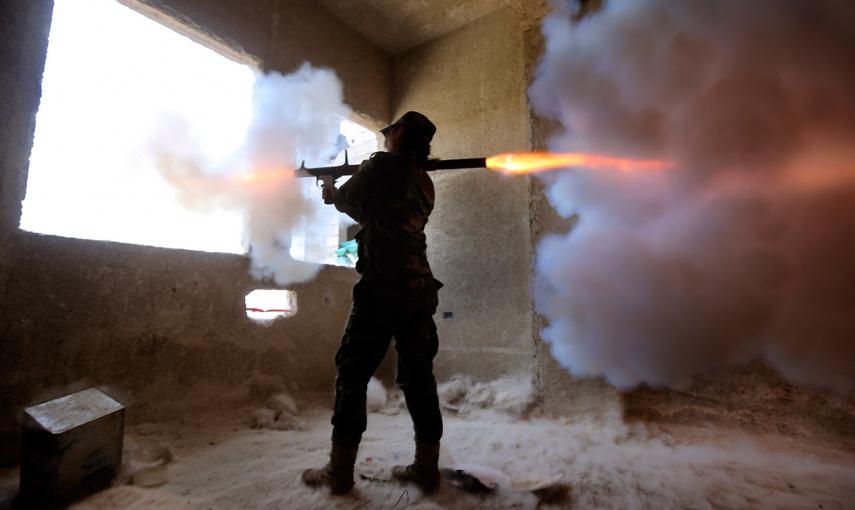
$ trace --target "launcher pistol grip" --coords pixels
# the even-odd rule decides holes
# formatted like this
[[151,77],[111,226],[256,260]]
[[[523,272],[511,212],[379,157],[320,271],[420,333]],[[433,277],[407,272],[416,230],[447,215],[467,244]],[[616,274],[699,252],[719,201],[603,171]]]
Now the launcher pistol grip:
[[332,175],[321,175],[316,177],[316,181],[320,186],[322,190],[322,194],[325,204],[334,204],[334,197],[333,193],[323,191],[329,188],[330,189],[334,189],[337,178]]

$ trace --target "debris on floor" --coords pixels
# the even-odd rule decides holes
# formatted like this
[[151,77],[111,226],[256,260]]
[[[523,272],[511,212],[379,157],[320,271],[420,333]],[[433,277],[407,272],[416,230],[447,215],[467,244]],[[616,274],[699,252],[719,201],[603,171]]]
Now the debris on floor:
[[295,400],[291,396],[286,393],[279,393],[270,397],[266,402],[265,407],[254,410],[250,419],[250,427],[256,429],[285,430],[303,430],[306,426],[305,421],[298,416],[298,407]]
[[168,466],[173,460],[172,452],[167,446],[152,440],[143,439],[136,441],[130,438],[126,447],[126,460],[121,475],[114,484],[121,483],[127,483],[135,486],[147,488],[161,486],[168,482]]
[[[574,415],[570,420],[532,416],[522,419],[471,406],[468,395],[477,383],[467,382],[458,401],[465,413],[444,412],[445,430],[439,462],[445,479],[438,492],[425,496],[415,486],[401,485],[391,479],[391,467],[413,461],[413,430],[409,414],[370,413],[356,465],[357,480],[354,495],[343,498],[305,487],[300,480],[302,469],[322,465],[329,457],[330,413],[327,401],[296,402],[282,395],[268,400],[263,408],[269,421],[297,417],[307,425],[300,429],[246,428],[246,420],[256,409],[194,415],[189,419],[138,425],[129,429],[125,456],[129,463],[125,483],[79,501],[74,510],[129,509],[205,510],[213,508],[284,508],[321,509],[404,508],[411,510],[459,509],[620,508],[846,508],[855,498],[855,460],[849,450],[778,435],[753,435],[740,431],[705,427],[652,427],[625,423],[618,408],[606,413]],[[505,401],[496,385],[492,385],[492,402]]]
[[372,377],[369,382],[367,388],[367,395],[366,406],[367,412],[378,412],[385,408],[387,401],[387,392],[382,383],[376,377]]
[[526,418],[536,403],[536,395],[533,384],[530,378],[526,376],[509,376],[488,382],[477,382],[468,376],[460,375],[455,375],[449,381],[438,385],[438,395],[443,409],[464,416],[483,410],[497,411],[515,418]]

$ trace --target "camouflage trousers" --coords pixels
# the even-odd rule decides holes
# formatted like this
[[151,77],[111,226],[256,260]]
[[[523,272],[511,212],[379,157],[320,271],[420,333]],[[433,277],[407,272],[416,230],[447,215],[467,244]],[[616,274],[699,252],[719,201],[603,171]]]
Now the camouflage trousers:
[[393,338],[398,357],[396,383],[403,392],[414,426],[416,440],[425,443],[438,443],[442,435],[442,423],[432,363],[438,349],[438,338],[433,317],[438,303],[437,291],[441,284],[432,277],[414,280],[409,285],[392,287],[363,277],[353,288],[353,303],[339,350],[335,358],[337,373],[335,387],[335,405],[332,420],[334,442],[345,446],[357,447],[366,428],[366,392],[368,382],[382,361]]

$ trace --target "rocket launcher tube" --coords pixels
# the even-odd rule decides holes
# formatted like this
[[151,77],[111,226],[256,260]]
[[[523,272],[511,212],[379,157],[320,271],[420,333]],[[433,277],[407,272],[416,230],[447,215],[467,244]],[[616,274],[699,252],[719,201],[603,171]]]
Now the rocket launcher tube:
[[[307,168],[304,161],[295,173],[297,177],[314,177],[320,183],[322,188],[333,186],[337,180],[341,177],[355,174],[360,165],[353,164],[349,164],[347,153],[345,151],[345,161],[342,165],[313,168]],[[486,168],[486,158],[467,158],[463,159],[429,160],[427,171],[459,169],[480,168]]]

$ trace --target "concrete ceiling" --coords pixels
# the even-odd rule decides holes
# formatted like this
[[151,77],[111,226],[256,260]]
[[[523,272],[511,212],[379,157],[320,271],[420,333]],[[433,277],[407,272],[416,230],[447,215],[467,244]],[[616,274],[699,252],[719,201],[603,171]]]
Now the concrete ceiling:
[[359,0],[318,0],[325,8],[378,47],[391,54],[398,54],[461,27],[509,4],[513,0]]

